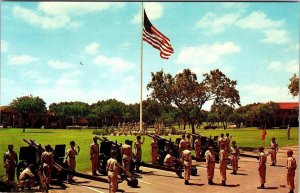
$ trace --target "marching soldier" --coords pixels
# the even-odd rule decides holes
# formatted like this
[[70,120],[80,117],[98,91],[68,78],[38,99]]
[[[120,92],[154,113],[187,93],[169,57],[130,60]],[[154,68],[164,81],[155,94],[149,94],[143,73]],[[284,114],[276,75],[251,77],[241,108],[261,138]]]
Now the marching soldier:
[[266,168],[267,154],[265,154],[264,149],[262,146],[261,147],[260,146],[258,150],[259,152],[259,165],[258,169],[260,178],[260,183],[262,185],[256,188],[260,189],[265,189],[264,183],[265,185],[266,181]]
[[153,140],[151,143],[151,163],[154,164],[157,162],[158,150],[158,146],[157,137],[155,136],[154,135]]
[[9,183],[13,183],[15,178],[15,169],[17,165],[18,161],[18,157],[16,153],[13,149],[13,145],[11,144],[9,145],[8,146],[8,151],[4,154],[3,159],[3,164],[6,170],[6,175],[8,182]]
[[95,177],[97,174],[97,172],[96,172],[98,168],[99,158],[99,144],[97,143],[98,137],[96,136],[93,137],[93,142],[90,146],[90,158],[92,165],[92,173]]
[[201,140],[200,136],[197,136],[197,137],[194,143],[195,149],[195,154],[197,159],[199,159],[201,155]]
[[[144,144],[145,139],[143,136],[143,141],[141,141],[141,136],[137,136],[136,139],[137,139],[134,143],[134,147],[136,159],[137,162],[140,162],[142,157],[142,147],[141,149],[143,142]],[[139,172],[140,170],[139,171],[139,166],[137,163],[136,167],[136,171]]]
[[219,159],[220,166],[219,166],[221,178],[222,178],[222,186],[225,186],[226,184],[226,173],[227,159],[227,155],[226,146],[225,144],[221,144],[221,148],[219,153],[220,161]]
[[275,137],[273,137],[271,143],[270,149],[271,159],[271,166],[275,166],[277,161],[276,157],[278,149],[278,143],[276,141]]
[[[75,141],[71,141],[70,143],[70,147],[67,151],[64,161],[68,163],[69,168],[70,170],[74,170],[74,172],[76,167],[76,163],[75,156],[77,156],[78,155],[80,151],[80,147],[78,146],[77,152],[75,149]],[[68,174],[67,178],[69,183],[70,183],[74,182],[73,177],[73,175]],[[69,161],[67,162],[67,158],[69,157]]]
[[232,141],[231,154],[231,163],[233,172],[231,174],[237,175],[235,174],[237,174],[238,166],[238,164],[239,152],[240,154],[239,149],[236,145],[236,141]]
[[185,183],[183,184],[188,185],[191,183],[189,183],[191,171],[192,164],[192,160],[191,151],[189,149],[190,149],[190,145],[188,143],[187,148],[187,149],[185,149],[182,153],[183,164],[184,170],[184,177]]
[[293,153],[293,151],[292,150],[288,150],[287,153],[287,167],[286,165],[287,171],[287,185],[289,186],[290,192],[288,193],[294,193],[295,186],[294,183],[295,171],[297,167],[296,159],[292,157]]
[[52,169],[54,164],[54,154],[52,153],[52,149],[50,145],[49,144],[45,146],[45,150],[47,150],[43,152],[41,156],[42,168],[42,172],[45,179],[45,185],[49,188],[51,180]]
[[116,159],[116,155],[117,155],[115,151],[111,151],[110,156],[111,154],[111,158],[107,161],[107,166],[108,175],[109,189],[109,193],[115,193],[117,189],[117,183],[118,175],[120,170],[120,166]]
[[131,155],[132,151],[131,147],[129,143],[129,140],[125,140],[125,144],[122,145],[121,149],[122,161],[122,165],[125,169],[128,173],[130,169],[130,167]]
[[35,186],[36,182],[37,184],[36,177],[34,174],[35,172],[35,166],[32,164],[30,164],[26,169],[21,172],[19,179],[19,186],[21,186],[21,189],[24,189],[24,187],[27,187],[30,191],[31,187]]
[[214,184],[213,179],[214,175],[215,161],[215,154],[214,149],[211,145],[207,151],[206,151],[205,155],[206,159],[207,171],[208,184],[211,185],[213,185]]

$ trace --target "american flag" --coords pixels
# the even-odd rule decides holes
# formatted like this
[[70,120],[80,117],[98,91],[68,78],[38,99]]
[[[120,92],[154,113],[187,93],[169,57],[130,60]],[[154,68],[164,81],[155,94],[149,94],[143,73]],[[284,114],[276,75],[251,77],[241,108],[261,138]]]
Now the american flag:
[[174,51],[170,43],[170,40],[164,35],[160,32],[152,25],[147,16],[145,10],[144,11],[144,17],[143,36],[143,40],[147,42],[155,48],[159,50],[160,50],[160,54],[161,58],[166,59],[168,59],[173,52],[174,54]]

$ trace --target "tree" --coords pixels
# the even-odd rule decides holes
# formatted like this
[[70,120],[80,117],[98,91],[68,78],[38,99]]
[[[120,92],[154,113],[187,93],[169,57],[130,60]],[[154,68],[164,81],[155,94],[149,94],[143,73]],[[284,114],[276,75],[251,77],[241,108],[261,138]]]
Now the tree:
[[9,106],[18,113],[21,114],[23,123],[23,132],[25,132],[26,125],[27,126],[33,126],[34,124],[33,122],[42,117],[44,114],[46,110],[46,104],[44,100],[38,97],[35,97],[31,95],[27,96],[23,96],[15,99],[11,102]]
[[199,118],[202,107],[208,100],[213,100],[217,103],[221,102],[231,104],[229,105],[240,104],[238,91],[235,88],[237,81],[232,81],[224,75],[221,71],[217,70],[210,71],[210,74],[204,74],[204,80],[200,84],[197,80],[197,76],[189,69],[184,69],[182,73],[178,73],[174,78],[169,74],[165,74],[162,70],[155,73],[151,73],[152,77],[152,81],[147,85],[147,89],[153,89],[150,95],[152,98],[157,100],[165,106],[168,105],[176,105],[181,112],[185,125],[188,120],[192,127],[192,132],[195,133],[195,129],[194,126],[197,119]]
[[222,123],[224,130],[227,128],[227,124],[228,120],[234,109],[230,106],[224,103],[221,102],[217,103],[215,101],[211,107],[211,111],[214,112],[216,112],[218,116],[219,121],[222,122]]
[[289,79],[290,81],[290,85],[289,83],[288,88],[290,92],[294,97],[299,95],[299,76],[298,78],[296,74],[295,74]]

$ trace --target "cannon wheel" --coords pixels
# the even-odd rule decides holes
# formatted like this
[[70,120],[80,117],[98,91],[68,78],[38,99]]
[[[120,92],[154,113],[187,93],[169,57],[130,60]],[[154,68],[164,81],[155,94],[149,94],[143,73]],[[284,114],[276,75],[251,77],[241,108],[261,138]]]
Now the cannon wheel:
[[191,174],[192,176],[196,176],[197,174],[197,168],[194,166],[192,166],[191,169]]
[[17,176],[18,181],[19,179],[19,177],[23,170],[25,170],[27,166],[27,163],[24,161],[22,161],[18,163],[17,168],[16,174]]

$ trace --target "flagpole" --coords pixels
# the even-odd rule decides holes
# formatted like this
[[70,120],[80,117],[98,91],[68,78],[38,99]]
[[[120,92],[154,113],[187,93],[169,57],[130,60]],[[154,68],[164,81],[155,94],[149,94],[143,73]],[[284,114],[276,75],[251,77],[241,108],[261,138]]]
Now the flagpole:
[[143,2],[142,0],[141,13],[142,15],[141,20],[142,18],[141,27],[141,45],[140,54],[141,52],[140,57],[141,55],[140,62],[140,132],[142,131],[143,117],[142,99],[142,91],[143,75],[143,34],[144,18],[144,13]]

